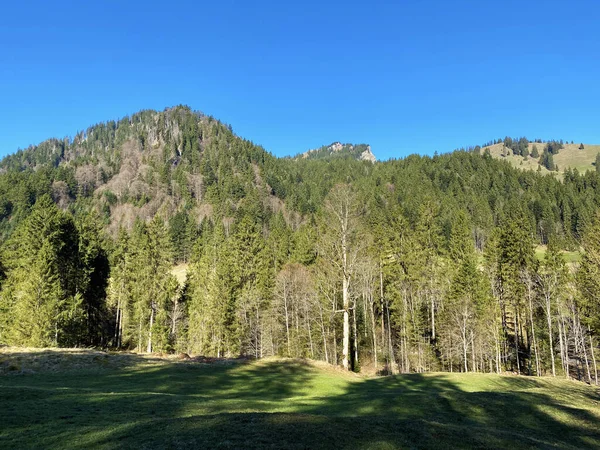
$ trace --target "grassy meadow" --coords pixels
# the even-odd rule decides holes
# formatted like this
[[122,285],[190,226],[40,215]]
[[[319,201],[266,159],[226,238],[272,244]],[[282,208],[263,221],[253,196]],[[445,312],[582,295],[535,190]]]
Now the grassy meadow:
[[0,448],[88,449],[149,448],[172,449],[203,448],[341,448],[345,449],[440,448],[600,448],[600,390],[581,383],[561,379],[516,377],[508,375],[443,373],[399,375],[388,377],[362,377],[325,364],[295,360],[273,359],[260,361],[188,359],[130,354],[110,354],[94,351],[0,349]]
[[[565,262],[571,265],[576,263],[580,263],[582,255],[581,251],[570,251],[562,250],[561,252]],[[538,261],[543,261],[545,257],[547,250],[547,245],[538,245],[535,249],[535,256]]]
[[[579,149],[580,143],[568,144],[564,144],[564,148],[560,150],[558,154],[553,155],[554,162],[559,167],[559,172],[551,172],[539,164],[539,157],[535,158],[529,157],[525,159],[521,156],[512,154],[510,149],[505,150],[502,143],[481,148],[481,153],[488,149],[493,157],[506,160],[511,163],[514,167],[526,170],[540,170],[543,174],[547,174],[551,173],[560,176],[562,171],[568,168],[576,169],[580,172],[585,172],[589,170],[595,170],[595,160],[596,156],[600,151],[600,145],[595,145],[585,144],[583,149]],[[537,146],[539,155],[541,155],[546,144],[534,143],[530,143],[529,148],[530,154],[533,149],[533,144]]]

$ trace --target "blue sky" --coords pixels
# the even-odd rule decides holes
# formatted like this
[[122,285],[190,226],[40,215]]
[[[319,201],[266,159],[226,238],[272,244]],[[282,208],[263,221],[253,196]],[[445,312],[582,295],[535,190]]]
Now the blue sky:
[[70,136],[92,124],[150,108],[161,110],[170,105],[186,104],[232,125],[235,132],[281,157],[335,141],[369,143],[380,160],[414,153],[433,154],[507,135],[574,140],[600,144],[599,114],[600,98],[600,1],[407,1],[385,2],[177,1],[163,2],[143,1],[20,1],[5,1],[0,16],[0,156],[51,137]]

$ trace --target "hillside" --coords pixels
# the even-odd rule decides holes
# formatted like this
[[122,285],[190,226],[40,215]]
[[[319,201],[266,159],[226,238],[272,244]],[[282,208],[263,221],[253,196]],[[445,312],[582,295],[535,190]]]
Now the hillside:
[[373,162],[377,160],[369,145],[363,144],[356,145],[345,143],[335,142],[328,146],[323,146],[317,149],[310,150],[295,157],[296,159],[300,158],[313,160],[337,158],[343,158],[347,157],[359,160],[363,160]]
[[[600,145],[584,144],[584,149],[580,149],[580,143],[569,144],[567,143],[557,154],[553,155],[554,162],[558,167],[560,174],[568,169],[576,169],[581,173],[591,170],[596,170],[595,163],[597,155],[600,153]],[[480,153],[482,154],[488,151],[494,158],[508,161],[512,165],[517,168],[527,170],[538,170],[543,174],[555,173],[548,170],[539,162],[540,157],[534,158],[530,156],[526,158],[519,155],[515,155],[513,151],[502,143],[487,146],[481,148]],[[528,145],[529,154],[532,155],[534,144],[538,149],[538,151],[541,156],[545,143],[530,143]]]
[[[398,372],[510,371],[530,375],[556,374],[594,383],[599,329],[597,236],[600,231],[600,174],[566,172],[563,178],[515,168],[508,161],[466,151],[385,161],[361,160],[369,146],[335,143],[305,157],[279,158],[233,132],[232,126],[180,105],[163,111],[142,111],[122,119],[98,124],[67,139],[51,139],[2,159],[0,169],[0,345],[43,347],[89,347],[169,353],[187,352],[212,357],[251,356],[258,359],[273,356],[305,357],[341,365],[352,370],[392,368]],[[511,145],[527,151],[524,138]]]
[[530,378],[490,374],[416,374],[374,378],[360,377],[322,363],[283,359],[269,359],[260,361],[162,357],[158,355],[112,354],[86,350],[51,351],[0,349],[0,424],[0,447],[60,449],[91,448],[295,448],[362,448],[366,449],[423,448],[558,448],[571,449],[600,447],[599,390],[579,383],[547,378]]

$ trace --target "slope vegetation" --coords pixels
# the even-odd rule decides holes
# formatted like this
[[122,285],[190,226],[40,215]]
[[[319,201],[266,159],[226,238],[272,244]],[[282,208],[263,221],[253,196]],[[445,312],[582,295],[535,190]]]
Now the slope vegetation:
[[[580,143],[575,144],[564,144],[564,146],[557,154],[553,155],[554,162],[558,167],[558,172],[563,172],[568,169],[576,169],[582,173],[591,170],[596,170],[595,165],[596,158],[600,150],[600,145],[584,144],[584,148],[580,150]],[[481,148],[481,153],[488,151],[494,158],[506,160],[515,167],[526,170],[538,170],[544,174],[555,173],[550,171],[540,163],[540,158],[528,156],[527,158],[515,154],[501,143]],[[533,153],[533,147],[536,146],[540,155],[543,151],[545,144],[541,143],[530,143],[528,145],[529,154]]]

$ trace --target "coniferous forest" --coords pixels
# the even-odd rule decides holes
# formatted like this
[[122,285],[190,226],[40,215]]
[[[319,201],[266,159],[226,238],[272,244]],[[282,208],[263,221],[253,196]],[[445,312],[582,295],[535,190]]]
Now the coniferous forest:
[[[234,134],[230,126],[181,105],[161,112],[143,111],[120,120],[97,124],[71,138],[51,139],[8,156],[0,162],[0,344],[36,347],[87,347],[227,357],[243,355],[258,358],[275,355],[323,360],[356,371],[367,366],[383,373],[439,371],[513,372],[522,374],[567,376],[597,384],[600,332],[600,173],[566,169],[561,176],[521,170],[476,150],[375,162],[357,158],[366,145],[344,146],[352,151],[281,158]],[[185,281],[175,278],[173,267],[185,268]]]

